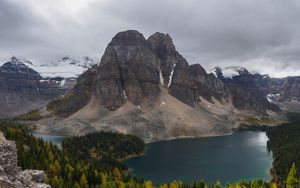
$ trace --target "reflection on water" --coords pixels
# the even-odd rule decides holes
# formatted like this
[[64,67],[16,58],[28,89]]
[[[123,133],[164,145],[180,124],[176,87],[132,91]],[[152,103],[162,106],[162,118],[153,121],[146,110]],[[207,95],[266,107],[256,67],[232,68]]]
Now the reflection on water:
[[224,183],[230,182],[242,179],[257,179],[270,180],[269,171],[272,165],[272,154],[267,152],[266,144],[268,139],[265,132],[253,131],[240,131],[228,136],[214,137],[191,139],[186,139],[167,141],[148,144],[146,152],[144,156],[128,160],[126,163],[132,171],[133,174],[153,181],[157,183],[167,182],[171,180],[177,179],[189,182],[204,178],[206,181],[213,182],[220,179]]

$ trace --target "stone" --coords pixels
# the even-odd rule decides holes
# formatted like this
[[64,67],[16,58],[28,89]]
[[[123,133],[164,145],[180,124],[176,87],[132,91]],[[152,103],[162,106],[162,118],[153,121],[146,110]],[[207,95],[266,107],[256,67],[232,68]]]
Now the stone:
[[36,187],[47,188],[51,188],[51,186],[43,183],[40,183],[47,179],[46,175],[43,171],[39,170],[26,170],[22,171],[20,167],[18,167],[17,162],[18,164],[17,155],[17,151],[15,143],[12,141],[6,140],[6,139],[1,131],[0,132],[0,187],[3,188],[29,188]]

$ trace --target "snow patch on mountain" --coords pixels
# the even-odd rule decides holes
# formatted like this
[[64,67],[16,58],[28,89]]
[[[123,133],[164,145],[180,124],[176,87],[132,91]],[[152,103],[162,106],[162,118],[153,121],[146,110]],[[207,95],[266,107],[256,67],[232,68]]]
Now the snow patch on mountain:
[[250,73],[246,68],[238,66],[231,66],[227,67],[215,67],[211,72],[217,77],[230,78],[232,79],[233,77],[245,74],[250,74]]
[[70,78],[76,78],[85,71],[89,68],[98,63],[100,60],[94,57],[86,57],[88,56],[81,57],[79,56],[65,57],[56,62],[54,62],[43,64],[37,64],[33,63],[29,60],[25,59],[27,58],[13,56],[10,59],[3,63],[10,62],[18,67],[22,66],[24,68],[28,67],[34,70],[40,74],[44,79],[57,78],[55,77]]
[[173,66],[173,67],[172,71],[171,71],[169,79],[168,88],[169,88],[172,82],[174,72],[176,65],[175,63]]
[[268,102],[272,103],[277,104],[274,100],[276,98],[280,96],[280,94],[269,94],[265,97],[267,97]]

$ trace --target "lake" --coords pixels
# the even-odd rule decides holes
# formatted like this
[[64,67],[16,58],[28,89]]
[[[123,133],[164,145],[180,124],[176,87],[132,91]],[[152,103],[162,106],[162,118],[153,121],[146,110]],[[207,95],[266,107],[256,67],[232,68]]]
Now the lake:
[[[234,181],[244,179],[255,179],[270,180],[269,170],[271,169],[273,159],[272,154],[267,152],[266,144],[268,139],[265,132],[257,131],[239,131],[227,136],[212,137],[189,139],[183,139],[164,141],[148,144],[144,156],[134,158],[126,161],[125,164],[129,167],[131,172],[135,175],[152,181],[157,184],[164,182],[168,182],[175,179],[187,182],[192,182],[200,179],[204,179],[208,182],[214,182],[219,179],[223,184]],[[64,136],[52,135],[37,133],[33,133],[33,135],[56,144],[61,148],[61,143],[66,137]]]
[[59,147],[57,148],[61,148],[61,145],[63,141],[66,137],[66,136],[53,135],[40,133],[32,132],[32,135],[38,138],[42,138],[44,141],[51,142],[54,144],[55,144]]
[[168,141],[164,141],[148,144],[144,156],[134,158],[126,161],[125,164],[129,167],[132,174],[152,181],[156,184],[164,182],[168,182],[175,179],[187,182],[192,182],[196,180],[203,179],[208,182],[214,182],[219,179],[223,184],[234,181],[245,179],[249,180],[254,179],[270,180],[269,170],[271,169],[273,159],[272,154],[267,152],[266,144],[268,139],[265,132],[257,131],[239,131],[227,136],[190,139],[181,139]]

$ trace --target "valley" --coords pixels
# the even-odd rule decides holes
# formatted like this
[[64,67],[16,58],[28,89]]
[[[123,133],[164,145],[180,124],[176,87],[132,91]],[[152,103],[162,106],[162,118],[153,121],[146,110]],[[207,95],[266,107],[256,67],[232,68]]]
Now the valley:
[[162,0],[156,1],[134,0],[0,0],[0,188],[300,188],[300,0],[278,0]]
[[[290,124],[271,128],[265,127],[266,132],[259,130],[240,130],[231,135],[226,136],[191,139],[185,139],[157,142],[147,145],[143,156],[135,157],[143,150],[139,149],[133,156],[126,147],[133,148],[125,142],[133,137],[114,133],[95,133],[84,136],[63,139],[66,143],[59,149],[54,145],[31,136],[32,126],[13,122],[0,122],[0,129],[8,139],[16,141],[18,152],[19,163],[22,168],[31,168],[44,170],[49,178],[46,182],[55,187],[75,187],[91,187],[95,186],[108,187],[117,187],[121,185],[139,187],[158,185],[164,186],[191,187],[196,183],[199,187],[228,185],[225,187],[237,186],[274,188],[275,184],[268,181],[276,182],[278,186],[285,187],[288,179],[287,175],[295,158],[299,158],[297,137],[299,139],[299,114],[289,114]],[[124,165],[117,160],[114,156],[124,157],[121,151],[134,158],[125,161]],[[35,135],[41,137],[46,141],[54,140],[59,142],[56,136]],[[60,172],[56,169],[67,169]],[[111,159],[103,157],[111,155]],[[139,141],[130,143],[143,143]],[[294,180],[299,184],[300,180]],[[130,168],[128,173],[127,166]],[[96,175],[99,179],[95,180]],[[108,155],[107,152],[113,152]]]
[[[21,102],[9,103],[4,96],[3,110],[11,116],[2,116],[8,120],[1,124],[0,129],[8,138],[16,141],[20,167],[43,170],[49,178],[45,183],[55,187],[150,187],[157,186],[194,187],[195,183],[199,187],[221,187],[221,182],[228,187],[233,186],[260,187],[285,186],[292,163],[289,157],[283,157],[277,139],[282,136],[275,136],[281,128],[291,124],[298,125],[297,114],[292,115],[289,111],[298,112],[300,83],[297,77],[278,79],[273,79],[268,76],[250,72],[245,68],[239,67],[215,68],[210,74],[199,64],[190,65],[176,49],[170,35],[156,32],[147,39],[139,31],[129,30],[116,34],[108,45],[99,64],[87,57],[79,60],[67,57],[56,63],[36,67],[30,61],[13,57],[0,68],[4,90],[10,97],[16,95],[20,98],[28,100],[33,106],[23,103],[27,108],[17,105]],[[74,71],[70,74],[62,71],[64,66]],[[287,156],[298,157],[297,150]],[[285,136],[289,137],[291,133],[287,131]],[[31,101],[43,101],[37,104]],[[14,110],[17,106],[21,112]],[[4,109],[13,110],[16,114]],[[22,76],[27,79],[17,79]],[[284,160],[287,165],[281,165]]]

